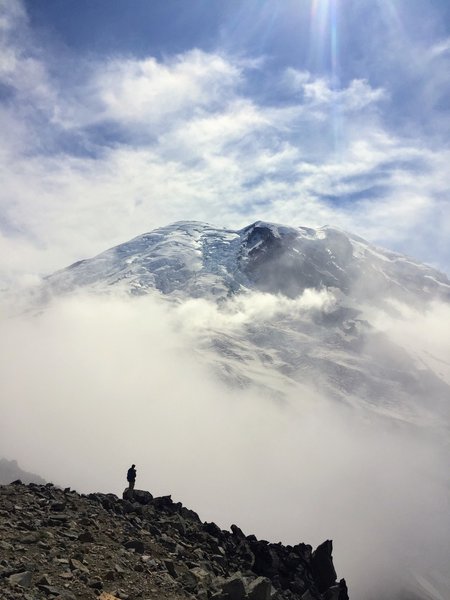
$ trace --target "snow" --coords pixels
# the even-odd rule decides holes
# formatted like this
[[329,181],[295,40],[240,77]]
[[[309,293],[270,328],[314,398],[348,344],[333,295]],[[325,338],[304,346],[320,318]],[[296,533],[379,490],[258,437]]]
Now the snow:
[[[144,234],[94,257],[71,266],[48,277],[42,295],[66,294],[83,287],[99,293],[113,293],[117,290],[133,295],[156,294],[177,304],[196,298],[211,302],[221,314],[221,323],[227,323],[239,309],[233,298],[255,298],[255,306],[263,299],[262,291],[280,304],[280,310],[271,313],[257,312],[251,318],[244,315],[241,326],[230,331],[226,326],[197,332],[197,342],[203,357],[230,385],[253,385],[273,397],[281,398],[305,381],[326,391],[330,396],[350,405],[364,405],[367,410],[383,416],[417,423],[434,420],[433,409],[423,406],[424,377],[435,378],[435,385],[450,393],[450,379],[443,358],[410,351],[407,347],[399,353],[393,348],[388,336],[362,324],[357,318],[362,306],[385,308],[387,297],[418,308],[436,297],[450,303],[450,283],[445,275],[400,255],[373,246],[361,239],[330,227],[318,229],[289,227],[260,220],[241,230],[220,229],[203,222],[181,221]],[[298,306],[305,287],[320,290],[328,288],[336,299],[331,309],[322,309],[320,305],[300,310]],[[270,269],[272,241],[276,247],[275,260],[286,255],[286,263],[277,262],[275,269]],[[370,348],[372,339],[380,349],[375,354]],[[257,266],[269,267],[270,278]]]

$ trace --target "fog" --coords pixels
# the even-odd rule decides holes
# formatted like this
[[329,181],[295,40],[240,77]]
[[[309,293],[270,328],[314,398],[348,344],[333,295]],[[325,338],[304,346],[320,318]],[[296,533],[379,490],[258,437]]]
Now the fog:
[[[0,326],[1,435],[0,456],[18,460],[21,466],[63,486],[70,486],[81,492],[98,491],[120,494],[125,486],[125,472],[132,462],[137,464],[137,487],[159,495],[171,494],[174,499],[197,511],[203,520],[213,520],[225,529],[235,522],[248,534],[283,543],[309,542],[314,546],[333,538],[335,563],[339,577],[346,577],[352,599],[391,598],[403,582],[422,578],[430,569],[445,572],[450,568],[448,450],[431,431],[396,426],[327,400],[314,389],[299,385],[282,405],[251,389],[228,389],[196,353],[195,342],[202,331],[218,328],[232,332],[246,323],[287,311],[328,310],[336,300],[331,294],[307,291],[299,300],[287,300],[264,294],[239,297],[221,308],[201,299],[174,305],[152,296],[134,299],[84,294],[54,300],[45,312],[1,319]],[[371,317],[405,345],[423,343],[429,354],[442,357],[449,349],[441,319],[450,317],[448,308],[436,304],[420,314],[397,308],[397,316],[381,312]],[[429,598],[443,598],[432,587]]]

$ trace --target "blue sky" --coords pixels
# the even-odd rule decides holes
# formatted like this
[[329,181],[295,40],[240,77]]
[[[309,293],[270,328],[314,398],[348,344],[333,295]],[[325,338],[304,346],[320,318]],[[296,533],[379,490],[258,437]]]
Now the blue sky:
[[305,226],[336,225],[384,246],[413,256],[450,272],[449,140],[450,118],[450,4],[442,0],[114,0],[0,0],[0,105],[1,207],[0,220],[1,280],[25,282],[168,222],[185,219],[201,220],[236,229],[258,219]]

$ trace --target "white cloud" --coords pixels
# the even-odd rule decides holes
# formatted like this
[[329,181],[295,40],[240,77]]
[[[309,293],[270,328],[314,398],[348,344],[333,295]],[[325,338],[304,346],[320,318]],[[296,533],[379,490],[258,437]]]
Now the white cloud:
[[281,74],[283,85],[293,94],[281,105],[263,103],[248,93],[248,71],[256,65],[221,54],[195,50],[164,60],[114,57],[85,64],[85,74],[63,82],[49,75],[46,55],[35,40],[22,10],[14,17],[10,10],[6,23],[10,31],[4,42],[4,78],[15,91],[15,103],[6,103],[0,113],[3,134],[1,142],[2,212],[0,224],[3,253],[15,257],[1,265],[1,278],[9,282],[16,276],[48,272],[168,222],[183,219],[196,219],[238,228],[260,218],[308,226],[333,224],[436,262],[450,261],[446,242],[450,225],[446,191],[450,185],[446,155],[441,148],[428,149],[420,139],[403,139],[389,131],[383,123],[381,111],[388,92],[359,78],[336,90],[327,79],[291,69]]
[[[138,466],[138,486],[157,495],[168,494],[225,528],[235,521],[248,533],[289,543],[308,542],[315,545],[331,537],[334,541],[336,565],[340,576],[346,576],[352,595],[363,599],[396,587],[411,567],[420,574],[422,568],[438,570],[447,560],[448,515],[446,478],[448,461],[433,436],[391,428],[381,421],[361,419],[358,414],[329,402],[307,387],[298,385],[283,408],[252,390],[227,390],[196,359],[192,342],[206,329],[218,325],[225,331],[233,331],[235,318],[271,320],[280,314],[326,307],[329,298],[310,292],[299,302],[256,295],[251,303],[244,298],[218,317],[217,308],[200,301],[172,307],[151,296],[135,299],[83,296],[55,300],[45,313],[0,321],[0,372],[2,428],[0,454],[18,459],[22,466],[58,483],[84,491],[122,492],[126,468],[133,462]],[[399,325],[394,337],[409,344],[416,314],[381,322],[383,326]],[[414,341],[426,341],[429,325],[439,326],[440,319],[448,314],[432,310],[423,320]]]
[[430,49],[430,56],[433,58],[446,54],[450,51],[450,38],[447,38],[438,43],[433,45]]
[[346,111],[360,110],[372,104],[376,104],[386,98],[386,91],[381,88],[372,88],[367,80],[361,79],[356,79],[351,81],[348,87],[340,88],[334,87],[329,79],[324,77],[313,77],[312,74],[306,71],[299,71],[290,67],[285,70],[282,79],[282,83],[289,89],[303,96],[309,108],[314,107],[335,105],[338,109]]

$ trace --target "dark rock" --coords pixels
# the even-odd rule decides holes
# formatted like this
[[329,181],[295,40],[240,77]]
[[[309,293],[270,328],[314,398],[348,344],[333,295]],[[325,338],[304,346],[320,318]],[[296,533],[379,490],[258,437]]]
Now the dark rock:
[[203,525],[203,530],[211,535],[219,540],[222,536],[222,530],[214,523],[205,522]]
[[153,498],[152,494],[150,492],[142,490],[131,490],[127,488],[123,493],[123,499],[128,501],[132,503],[137,503],[143,505],[148,505],[152,502]]
[[231,530],[234,536],[240,540],[244,540],[247,538],[246,537],[240,528],[234,524],[233,523],[230,527]]
[[99,579],[89,579],[87,583],[88,586],[93,589],[99,590],[103,589],[103,584],[101,580]]
[[332,586],[327,590],[325,591],[324,595],[324,600],[349,600],[348,591],[346,583],[344,579],[341,579],[338,584]]
[[183,518],[197,523],[201,523],[201,520],[198,514],[192,510],[186,508],[186,507],[182,506],[180,510],[180,514]]
[[314,580],[319,592],[323,593],[335,583],[337,578],[332,559],[332,540],[326,540],[313,552],[311,560],[311,569]]
[[64,595],[64,594],[66,590],[50,585],[37,585],[38,589],[42,591],[46,594],[50,596],[57,596]]
[[153,505],[159,510],[165,511],[169,511],[173,508],[173,504],[174,504],[171,498],[171,495],[166,495],[168,496],[157,497],[153,499]]
[[134,550],[136,552],[140,554],[144,554],[145,548],[144,543],[140,540],[131,540],[124,542],[123,545],[126,549],[130,550]]
[[222,593],[227,594],[230,600],[244,600],[246,593],[245,586],[242,577],[238,572],[228,579],[222,584]]
[[259,577],[250,583],[247,590],[248,600],[271,600],[271,592],[272,588],[270,580],[263,577]]
[[184,588],[190,592],[192,592],[196,591],[198,582],[196,577],[195,576],[191,571],[188,571],[183,573],[180,579],[181,579],[181,583]]
[[95,542],[95,539],[92,533],[88,530],[85,531],[78,535],[78,540],[83,543],[90,543]]
[[169,559],[165,559],[163,562],[168,572],[173,578],[177,578],[178,574],[175,568],[175,566],[173,561]]
[[[174,503],[169,495],[157,498],[144,505],[133,496],[122,500],[111,494],[96,493],[85,496],[51,487],[35,486],[28,487],[0,486],[0,580],[10,585],[8,600],[23,598],[27,588],[19,588],[12,577],[26,571],[33,575],[28,594],[31,600],[80,598],[93,599],[96,595],[105,600],[113,600],[110,593],[100,591],[114,581],[120,582],[122,596],[132,598],[187,598],[191,594],[200,600],[268,600],[275,597],[282,600],[348,600],[347,588],[343,580],[337,583],[331,555],[331,542],[326,542],[313,553],[310,545],[300,544],[291,546],[259,540],[254,535],[246,536],[238,526],[232,524],[231,532],[222,530],[214,523],[203,523],[178,502]],[[119,590],[110,590],[115,597],[119,599]],[[151,495],[143,495],[143,502],[147,502]]]

